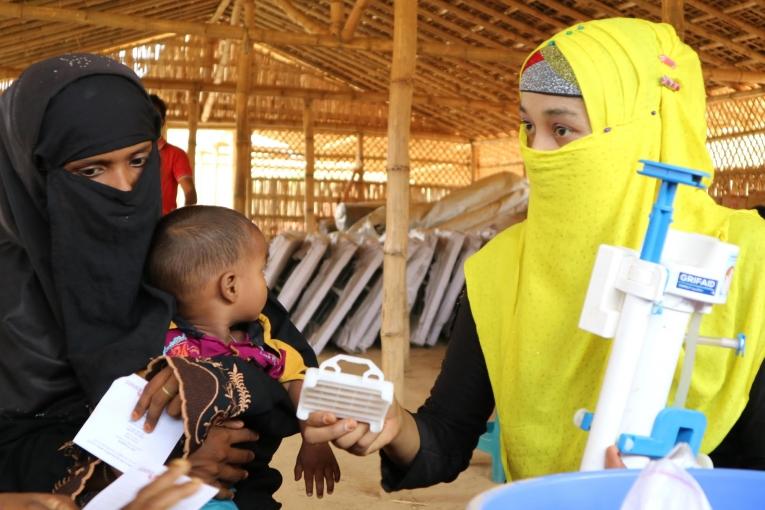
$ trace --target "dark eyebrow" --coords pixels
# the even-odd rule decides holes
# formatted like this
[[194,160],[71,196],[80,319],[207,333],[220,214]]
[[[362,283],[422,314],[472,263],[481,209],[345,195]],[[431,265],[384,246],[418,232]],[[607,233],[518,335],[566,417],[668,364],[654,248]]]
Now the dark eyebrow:
[[551,108],[553,109],[548,109],[543,112],[547,117],[554,116],[564,115],[573,116],[577,116],[576,112],[565,108]]
[[[78,162],[78,166],[82,165],[84,166],[104,164],[108,160],[98,159],[94,159],[86,158]],[[143,145],[132,152],[131,151],[130,158],[138,154],[151,150],[151,142],[147,141],[142,144]]]

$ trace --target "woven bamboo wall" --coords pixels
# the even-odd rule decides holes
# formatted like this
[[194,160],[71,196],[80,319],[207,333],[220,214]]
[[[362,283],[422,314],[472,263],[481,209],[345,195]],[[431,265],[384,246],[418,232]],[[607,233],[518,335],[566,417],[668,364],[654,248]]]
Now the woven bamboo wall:
[[[253,132],[251,200],[249,214],[269,236],[284,230],[302,230],[304,215],[304,189],[305,147],[303,134],[298,131],[276,130],[262,130]],[[385,174],[387,143],[386,137],[354,134],[317,133],[314,137],[315,149],[315,197],[314,212],[319,221],[333,219],[335,205],[341,201],[384,201],[386,197]],[[410,181],[412,202],[431,202],[440,198],[451,190],[470,184],[472,177],[470,144],[436,140],[414,139],[410,145],[411,180]]]

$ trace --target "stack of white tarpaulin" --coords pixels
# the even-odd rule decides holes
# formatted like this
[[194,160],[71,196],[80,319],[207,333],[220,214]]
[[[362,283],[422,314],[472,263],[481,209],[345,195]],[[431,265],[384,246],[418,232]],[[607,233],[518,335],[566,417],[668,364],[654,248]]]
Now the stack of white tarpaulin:
[[342,234],[333,234],[329,255],[323,262],[310,284],[305,289],[294,311],[291,315],[292,321],[299,330],[303,331],[342,271],[346,268],[359,246],[347,236]]
[[383,259],[383,253],[379,240],[373,238],[359,239],[359,244],[350,265],[346,266],[349,270],[349,279],[338,278],[324,299],[325,313],[321,314],[315,314],[307,328],[303,330],[315,352],[321,352],[348,314],[350,310],[372,278],[380,272]]
[[[347,319],[345,325],[338,333],[336,339],[336,344],[345,350],[351,352],[360,352],[364,351],[373,345],[380,331],[381,324],[382,278],[379,278],[375,285],[369,292],[359,306]],[[422,284],[434,254],[437,238],[434,234],[414,231],[409,236],[406,279],[407,283],[407,298],[410,310],[415,302],[415,298]]]
[[[385,208],[381,207],[361,218],[344,233],[326,235],[280,234],[271,241],[269,262],[266,269],[267,282],[287,309],[292,311],[292,319],[318,354],[330,341],[348,352],[362,352],[371,347],[379,336],[381,321],[383,244],[385,225]],[[417,345],[434,345],[449,323],[465,281],[463,267],[465,260],[499,231],[523,219],[528,201],[528,183],[518,175],[496,174],[457,191],[432,204],[414,204],[410,210],[410,232],[407,259],[407,284],[408,304],[411,314],[411,342]]]
[[430,346],[435,345],[444,327],[452,316],[460,295],[465,283],[464,266],[465,260],[482,246],[483,241],[480,235],[474,234],[468,234],[465,239],[458,257],[450,280],[439,307],[438,312],[428,333],[426,343]]
[[266,283],[269,288],[273,289],[277,283],[277,277],[283,273],[295,253],[303,244],[305,237],[304,233],[288,232],[277,236],[271,240],[269,247],[268,260],[264,272]]
[[410,337],[411,343],[422,346],[426,343],[427,338],[436,316],[453,273],[455,263],[462,248],[465,238],[464,234],[457,232],[437,232],[437,245],[433,264],[430,266],[421,313],[417,315],[413,314],[411,318]]
[[[311,235],[306,237],[303,246],[293,253],[292,259],[298,261],[289,274],[279,290],[275,285],[272,290],[278,290],[278,300],[287,310],[291,310],[303,291],[309,283],[324,255],[330,242],[326,235]],[[280,275],[274,278],[279,279]]]

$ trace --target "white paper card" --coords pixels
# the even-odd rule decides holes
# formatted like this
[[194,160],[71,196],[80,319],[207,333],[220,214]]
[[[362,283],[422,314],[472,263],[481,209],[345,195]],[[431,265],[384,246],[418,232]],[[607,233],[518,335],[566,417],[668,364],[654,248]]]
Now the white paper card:
[[183,434],[183,422],[168,415],[165,410],[160,417],[154,430],[147,434],[143,429],[145,417],[135,421],[131,420],[130,415],[147,381],[134,374],[114,381],[74,439],[74,443],[121,472],[126,472],[134,468],[163,464]]
[[[137,468],[126,472],[103,490],[86,505],[82,510],[113,510],[122,508],[132,501],[140,490],[154,479],[165,471],[165,466],[155,468]],[[198,510],[217,493],[219,489],[203,483],[197,492],[172,506],[169,510]],[[191,479],[186,476],[182,476],[177,479],[176,484],[185,483]]]

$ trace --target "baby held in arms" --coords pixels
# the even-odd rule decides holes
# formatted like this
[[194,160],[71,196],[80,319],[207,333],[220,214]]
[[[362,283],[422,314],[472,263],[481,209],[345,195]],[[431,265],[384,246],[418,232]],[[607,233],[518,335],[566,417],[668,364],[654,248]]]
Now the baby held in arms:
[[[228,356],[238,357],[256,366],[271,378],[279,381],[296,408],[306,367],[300,353],[290,345],[271,336],[271,328],[268,318],[261,313],[266,303],[268,290],[263,273],[267,258],[268,246],[262,233],[253,223],[237,212],[226,208],[210,206],[193,206],[179,209],[164,217],[157,226],[148,260],[148,277],[153,286],[174,296],[177,302],[176,315],[165,337],[164,356],[213,360]],[[312,445],[303,441],[295,466],[296,481],[305,473],[306,492],[310,497],[315,482],[318,497],[322,496],[325,482],[329,494],[340,477],[340,470],[328,443]],[[271,470],[265,465],[249,466],[249,477],[234,487],[240,491],[240,484],[258,483],[258,470]],[[171,393],[180,391],[177,380],[166,382],[163,391]],[[260,436],[258,443],[264,442],[268,433],[253,427]],[[290,435],[291,431],[281,434],[277,430],[275,435],[283,437]],[[248,388],[240,388],[244,395],[249,395]]]

